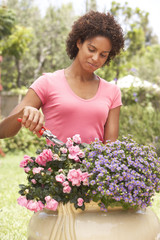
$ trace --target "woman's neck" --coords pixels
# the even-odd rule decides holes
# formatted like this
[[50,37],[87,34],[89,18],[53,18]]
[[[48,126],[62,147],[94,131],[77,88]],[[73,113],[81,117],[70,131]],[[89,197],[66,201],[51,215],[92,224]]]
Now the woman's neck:
[[77,78],[81,81],[86,82],[84,81],[89,81],[96,80],[97,78],[95,74],[93,73],[95,72],[88,72],[81,68],[81,67],[77,62],[75,59],[72,64],[67,68],[65,70],[66,75],[67,75],[73,78]]

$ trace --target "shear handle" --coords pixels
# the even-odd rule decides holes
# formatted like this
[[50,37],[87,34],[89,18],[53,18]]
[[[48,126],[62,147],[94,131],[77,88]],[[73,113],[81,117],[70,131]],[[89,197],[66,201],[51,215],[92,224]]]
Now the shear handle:
[[[39,131],[40,135],[42,136],[44,132],[44,131],[48,130],[43,126],[42,127]],[[21,123],[22,122],[22,118],[18,118],[17,121]]]

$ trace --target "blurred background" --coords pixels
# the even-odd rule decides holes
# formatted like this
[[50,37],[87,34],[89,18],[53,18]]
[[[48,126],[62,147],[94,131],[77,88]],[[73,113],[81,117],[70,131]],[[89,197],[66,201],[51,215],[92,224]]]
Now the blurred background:
[[[159,17],[160,3],[158,0],[147,1],[141,0],[128,1],[122,0],[113,1],[109,0],[61,0],[57,1],[51,0],[1,0],[0,3],[0,118],[7,116],[13,108],[23,97],[31,83],[44,72],[53,72],[58,69],[65,68],[71,63],[66,54],[65,45],[66,38],[73,22],[81,15],[90,10],[97,10],[103,12],[111,12],[122,26],[125,36],[125,49],[110,65],[98,70],[96,73],[106,80],[118,85],[121,89],[122,93],[123,107],[121,108],[120,127],[120,136],[130,134],[141,144],[153,144],[156,148],[160,156],[160,139],[159,135],[160,129],[159,125],[160,117],[159,111],[160,107],[160,39]],[[15,137],[10,139],[1,140],[0,147],[4,153],[13,152],[17,149],[24,151],[28,149],[34,149],[35,144],[44,144],[43,140],[39,140],[30,133],[24,129]]]

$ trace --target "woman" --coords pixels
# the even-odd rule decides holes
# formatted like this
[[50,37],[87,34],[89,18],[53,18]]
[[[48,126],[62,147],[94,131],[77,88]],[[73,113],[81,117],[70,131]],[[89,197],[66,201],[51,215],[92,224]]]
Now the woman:
[[[98,12],[91,11],[78,19],[74,24],[67,40],[67,50],[68,56],[74,61],[68,68],[45,74],[36,80],[30,87],[26,95],[20,104],[13,110],[9,116],[0,123],[0,138],[10,137],[15,135],[21,129],[21,124],[17,122],[17,118],[22,118],[22,125],[34,133],[40,136],[39,132],[45,120],[45,126],[53,132],[61,141],[66,142],[67,137],[71,137],[75,134],[80,134],[83,142],[89,143],[97,138],[105,142],[107,140],[115,141],[118,137],[119,123],[119,115],[121,103],[121,95],[118,87],[109,83],[102,79],[94,73],[97,69],[110,62],[120,51],[124,46],[124,39],[122,30],[120,26],[115,20],[112,15]],[[43,115],[39,110],[42,108]]]

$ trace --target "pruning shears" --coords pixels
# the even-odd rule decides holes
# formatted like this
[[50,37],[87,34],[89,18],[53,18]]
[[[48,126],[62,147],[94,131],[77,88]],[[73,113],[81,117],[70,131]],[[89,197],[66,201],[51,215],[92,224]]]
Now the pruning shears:
[[[43,126],[42,127],[39,131],[40,135],[46,138],[51,141],[57,145],[61,146],[61,145],[65,144],[60,140],[53,134],[52,133],[52,132]],[[22,119],[20,118],[17,119],[18,122],[22,122]]]

